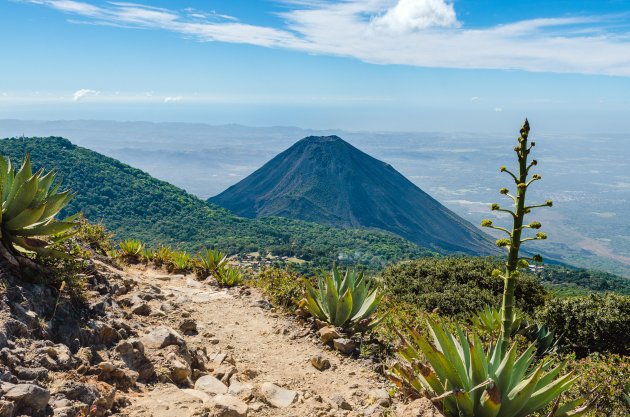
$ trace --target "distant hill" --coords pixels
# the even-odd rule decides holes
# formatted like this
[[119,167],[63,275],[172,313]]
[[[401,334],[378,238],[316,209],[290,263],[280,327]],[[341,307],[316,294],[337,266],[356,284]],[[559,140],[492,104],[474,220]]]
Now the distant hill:
[[448,253],[459,252],[469,254],[496,254],[497,250],[490,237],[445,207],[407,179],[391,166],[368,155],[336,136],[312,136],[303,139],[275,157],[248,177],[209,200],[228,209],[241,216],[256,218],[277,216],[348,228],[376,228],[389,231],[425,247]]
[[34,167],[58,168],[65,187],[79,192],[66,210],[70,214],[81,210],[89,220],[103,222],[119,239],[133,237],[154,244],[170,244],[192,250],[208,247],[216,247],[229,252],[264,250],[280,255],[296,255],[323,265],[337,259],[378,268],[388,262],[431,254],[431,252],[391,233],[366,230],[342,230],[307,222],[278,218],[255,220],[239,217],[225,209],[202,200],[172,185],[154,178],[144,172],[85,148],[79,147],[60,137],[43,138],[14,138],[0,140],[0,153],[18,163],[26,152],[30,152]]

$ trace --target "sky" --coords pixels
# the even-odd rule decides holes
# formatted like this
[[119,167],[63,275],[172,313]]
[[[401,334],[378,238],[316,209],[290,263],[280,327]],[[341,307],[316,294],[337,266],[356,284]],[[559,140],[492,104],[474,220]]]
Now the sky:
[[552,133],[630,133],[630,0],[541,1],[439,0],[268,0],[142,1],[138,3],[85,0],[0,0],[0,119],[97,119],[204,122],[212,124],[282,125],[308,128],[383,131],[452,131],[498,132],[515,131],[525,116],[542,131]]

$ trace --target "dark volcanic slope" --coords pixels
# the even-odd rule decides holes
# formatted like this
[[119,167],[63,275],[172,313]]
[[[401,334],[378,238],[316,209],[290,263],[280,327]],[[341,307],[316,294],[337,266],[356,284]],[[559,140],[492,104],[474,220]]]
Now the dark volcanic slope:
[[379,228],[393,232],[423,246],[450,252],[462,252],[474,254],[495,254],[496,250],[489,237],[468,222],[449,210],[412,183],[391,166],[368,155],[336,136],[323,137],[307,137],[275,157],[261,168],[237,184],[209,200],[242,216],[252,217],[279,216],[344,227],[362,227]]

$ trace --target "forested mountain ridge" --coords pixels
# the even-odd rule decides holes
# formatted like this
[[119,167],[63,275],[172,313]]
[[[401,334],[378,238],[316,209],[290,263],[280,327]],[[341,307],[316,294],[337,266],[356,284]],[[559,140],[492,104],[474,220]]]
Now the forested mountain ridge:
[[119,238],[138,238],[150,244],[166,244],[197,251],[203,247],[216,247],[232,253],[259,250],[271,251],[275,254],[289,254],[327,262],[341,255],[350,262],[373,266],[381,266],[388,262],[430,254],[431,252],[393,234],[370,230],[342,230],[301,221],[273,218],[254,220],[239,217],[225,209],[202,200],[168,183],[154,178],[142,171],[87,149],[72,144],[69,140],[58,137],[43,138],[12,138],[0,140],[0,154],[10,157],[18,163],[26,153],[30,153],[34,168],[58,169],[64,187],[79,193],[66,209],[66,214],[81,211],[90,221],[100,221]]
[[239,215],[251,218],[273,216],[279,216],[347,228],[368,227],[390,231],[422,246],[446,253],[456,252],[477,255],[498,254],[497,250],[490,237],[431,197],[389,165],[368,155],[336,136],[310,136],[299,141],[285,151],[281,153],[248,177],[209,200],[226,208]]

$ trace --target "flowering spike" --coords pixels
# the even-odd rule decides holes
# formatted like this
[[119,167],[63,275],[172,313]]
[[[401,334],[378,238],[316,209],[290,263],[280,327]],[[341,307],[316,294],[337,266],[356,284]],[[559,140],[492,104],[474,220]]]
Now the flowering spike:
[[499,204],[497,203],[492,203],[491,206],[491,210],[494,211],[499,210],[500,208]]
[[491,227],[493,224],[492,220],[488,219],[485,219],[481,221],[481,226],[484,227]]
[[502,238],[504,239],[499,239],[496,241],[496,245],[500,247],[505,247],[510,246],[511,242],[511,240],[506,238]]
[[542,225],[541,224],[540,222],[536,221],[529,223],[529,227],[533,229],[540,229]]
[[538,232],[536,235],[537,240],[538,239],[542,239],[541,240],[547,239],[547,237],[546,233],[542,232]]
[[500,194],[501,194],[505,195],[509,193],[509,192],[508,188],[504,188],[506,187],[499,189]]

